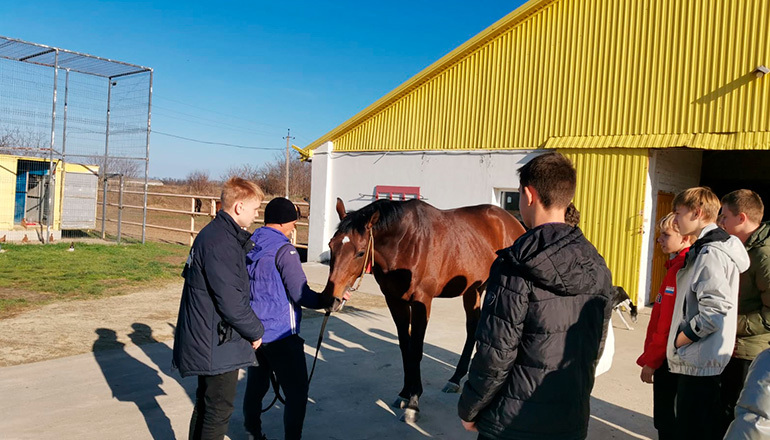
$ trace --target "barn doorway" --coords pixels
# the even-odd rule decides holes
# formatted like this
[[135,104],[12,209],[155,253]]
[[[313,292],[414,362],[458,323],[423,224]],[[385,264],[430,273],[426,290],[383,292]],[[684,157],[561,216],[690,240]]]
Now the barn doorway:
[[760,195],[766,207],[763,220],[767,221],[770,217],[770,171],[770,151],[704,151],[702,156],[701,179],[701,185],[710,187],[720,198],[732,191],[739,189],[749,189]]

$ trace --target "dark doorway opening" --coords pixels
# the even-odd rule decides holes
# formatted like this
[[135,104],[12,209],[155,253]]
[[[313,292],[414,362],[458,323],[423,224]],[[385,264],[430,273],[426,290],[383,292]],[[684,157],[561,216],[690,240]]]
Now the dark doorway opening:
[[703,156],[701,174],[701,185],[710,187],[720,198],[732,191],[739,189],[749,189],[760,195],[766,207],[763,220],[767,221],[770,217],[770,162],[770,151],[704,151]]

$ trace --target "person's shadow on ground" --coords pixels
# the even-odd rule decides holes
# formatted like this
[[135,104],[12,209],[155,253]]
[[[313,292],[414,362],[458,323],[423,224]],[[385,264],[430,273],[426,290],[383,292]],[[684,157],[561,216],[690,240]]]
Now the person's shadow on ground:
[[113,397],[119,401],[134,403],[143,415],[146,424],[153,439],[174,439],[175,435],[169,419],[158,403],[157,396],[166,394],[160,387],[163,382],[157,371],[134,358],[125,351],[125,344],[118,342],[115,330],[100,328],[95,331],[98,337],[93,346],[94,356],[112,392]]
[[178,382],[184,389],[191,401],[195,404],[195,386],[197,382],[192,380],[183,380],[178,370],[172,370],[171,365],[173,354],[173,350],[167,344],[157,340],[152,334],[153,330],[149,325],[142,323],[133,323],[131,326],[133,330],[128,336],[134,344],[140,348],[145,354],[155,365],[160,372]]

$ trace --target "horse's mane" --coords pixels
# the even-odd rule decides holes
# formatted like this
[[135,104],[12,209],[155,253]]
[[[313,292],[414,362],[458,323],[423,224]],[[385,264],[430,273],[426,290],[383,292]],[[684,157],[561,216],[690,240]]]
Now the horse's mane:
[[340,223],[337,228],[337,232],[348,232],[354,230],[361,234],[366,233],[366,225],[375,212],[379,212],[379,218],[374,226],[374,230],[378,230],[387,229],[395,223],[401,220],[405,211],[405,204],[415,201],[395,201],[385,199],[378,200],[356,211],[349,212]]

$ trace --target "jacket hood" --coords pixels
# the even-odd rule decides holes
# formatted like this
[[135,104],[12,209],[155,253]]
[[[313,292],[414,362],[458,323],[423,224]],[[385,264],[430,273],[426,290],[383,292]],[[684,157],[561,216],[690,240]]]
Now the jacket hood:
[[751,235],[747,240],[745,247],[747,250],[751,249],[755,247],[759,247],[764,246],[770,243],[767,242],[768,237],[770,237],[770,222],[765,222],[760,224],[759,228],[753,233]]
[[605,266],[599,265],[605,261],[585,237],[580,229],[563,223],[549,223],[531,229],[516,241],[512,247],[499,251],[499,255],[521,269],[522,276],[542,288],[561,296],[571,296],[595,291],[611,284],[610,280],[604,278],[610,276]]
[[732,236],[726,242],[715,242],[705,245],[708,247],[713,247],[721,250],[731,258],[738,268],[741,273],[747,270],[750,264],[750,259],[742,242],[736,236]]
[[251,240],[254,244],[253,248],[249,253],[250,256],[254,256],[260,253],[262,250],[271,248],[280,243],[288,243],[289,239],[281,232],[275,229],[265,226],[264,226],[257,229],[251,236]]

